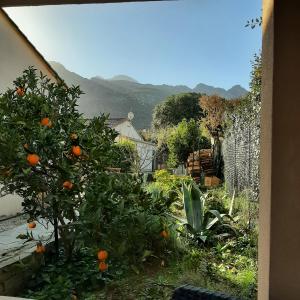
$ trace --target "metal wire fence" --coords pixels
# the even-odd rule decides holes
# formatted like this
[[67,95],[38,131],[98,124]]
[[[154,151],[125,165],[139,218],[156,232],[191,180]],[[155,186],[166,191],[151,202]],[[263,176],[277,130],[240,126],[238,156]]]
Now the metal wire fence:
[[231,125],[226,134],[223,145],[224,171],[226,186],[230,194],[239,193],[245,190],[250,191],[249,196],[251,200],[258,200],[259,196],[259,168],[260,138],[260,107],[253,106],[249,112],[249,110],[244,111],[244,113],[237,113],[231,116],[232,125]]

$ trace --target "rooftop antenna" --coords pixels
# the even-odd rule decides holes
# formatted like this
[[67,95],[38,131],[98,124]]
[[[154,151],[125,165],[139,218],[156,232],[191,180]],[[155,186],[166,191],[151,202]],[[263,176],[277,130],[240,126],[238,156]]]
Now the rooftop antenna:
[[133,112],[129,112],[128,115],[128,120],[131,121],[132,121],[134,117],[134,113]]

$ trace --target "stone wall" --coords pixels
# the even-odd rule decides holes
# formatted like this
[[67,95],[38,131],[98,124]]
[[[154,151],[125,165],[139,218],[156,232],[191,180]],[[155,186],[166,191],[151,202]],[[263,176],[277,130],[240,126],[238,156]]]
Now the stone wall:
[[[12,228],[0,232],[0,295],[13,296],[18,295],[27,285],[30,281],[31,278],[41,266],[44,262],[44,256],[35,252],[37,241],[41,241],[46,246],[47,254],[53,252],[53,226],[44,220],[41,219],[36,222],[37,224],[35,229],[29,230],[25,221],[22,225]],[[22,239],[20,236],[26,234],[27,231],[31,236],[32,234],[33,240]]]
[[0,295],[15,296],[17,295],[26,287],[28,282],[31,277],[40,267],[43,263],[43,256],[33,252],[33,253],[18,261],[12,264],[6,266],[0,269]]

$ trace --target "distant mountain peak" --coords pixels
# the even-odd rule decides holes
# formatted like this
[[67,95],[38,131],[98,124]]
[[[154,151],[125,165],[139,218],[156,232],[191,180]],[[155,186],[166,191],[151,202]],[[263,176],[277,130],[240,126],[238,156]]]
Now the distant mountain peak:
[[232,92],[236,93],[236,92],[240,93],[244,93],[245,91],[245,89],[240,85],[235,85],[231,87],[228,91],[228,92]]
[[201,83],[199,83],[193,90],[196,92],[203,93],[209,95],[211,95],[216,94],[227,99],[231,99],[238,98],[245,96],[248,92],[246,89],[239,85],[235,85],[229,89],[227,90],[222,88],[211,86]]
[[126,75],[121,74],[119,75],[114,76],[111,78],[107,80],[114,81],[118,81],[122,80],[123,81],[127,81],[137,83],[139,82],[135,79],[131,77]]
[[152,112],[156,104],[160,103],[169,96],[181,93],[198,93],[210,95],[216,94],[227,99],[231,99],[244,96],[248,93],[245,89],[238,85],[233,86],[230,90],[211,86],[201,83],[197,85],[194,89],[184,85],[177,85],[173,86],[164,84],[159,85],[138,83],[135,79],[125,75],[118,75],[110,79],[106,79],[100,76],[96,76],[88,79],[68,70],[61,64],[57,62],[50,62],[53,68],[57,71],[60,76],[69,86],[74,85],[79,85],[84,94],[78,99],[79,111],[89,118],[97,116],[101,113],[110,114],[110,118],[119,118],[127,115],[130,110],[136,115],[132,121],[136,129],[147,128],[151,127],[152,116]]
[[89,78],[91,79],[104,80],[104,77],[98,75],[96,76]]

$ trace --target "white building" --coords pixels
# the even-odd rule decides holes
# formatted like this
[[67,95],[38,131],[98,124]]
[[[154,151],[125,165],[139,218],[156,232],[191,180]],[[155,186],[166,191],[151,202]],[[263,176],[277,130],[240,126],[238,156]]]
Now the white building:
[[[11,88],[14,80],[23,73],[22,72],[30,66],[33,66],[54,81],[61,80],[57,74],[43,57],[20,30],[14,22],[9,17],[4,10],[0,8],[0,54],[1,52],[0,61],[0,94],[7,90],[7,88]],[[22,199],[15,195],[7,195],[0,198],[0,215],[11,215],[22,211]]]
[[156,145],[152,143],[145,141],[134,127],[131,121],[133,118],[133,113],[129,113],[127,118],[112,118],[108,120],[110,127],[115,129],[119,134],[115,141],[128,140],[133,142],[136,146],[139,158],[141,171],[146,173],[148,172],[152,172],[154,169],[155,155]]

